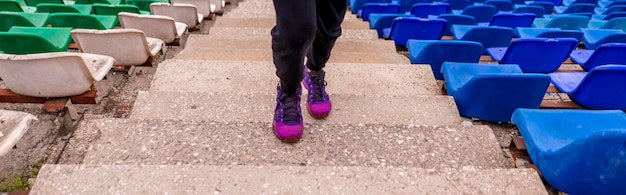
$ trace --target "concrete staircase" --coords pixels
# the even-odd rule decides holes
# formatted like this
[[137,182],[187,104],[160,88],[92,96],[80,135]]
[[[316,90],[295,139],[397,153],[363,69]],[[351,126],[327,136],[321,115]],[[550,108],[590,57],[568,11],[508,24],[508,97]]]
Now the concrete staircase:
[[140,91],[129,119],[90,119],[81,124],[80,130],[97,132],[97,139],[89,148],[81,165],[46,165],[41,169],[31,194],[207,194],[212,193],[239,194],[262,193],[301,194],[414,194],[418,193],[525,194],[547,194],[546,190],[536,172],[529,169],[515,169],[498,145],[491,129],[487,126],[463,125],[453,100],[447,96],[441,96],[429,66],[409,65],[408,60],[396,52],[393,42],[376,39],[375,32],[352,15],[347,15],[343,25],[345,30],[338,42],[327,68],[328,91],[333,102],[333,111],[327,120],[316,120],[305,114],[305,133],[302,140],[295,144],[282,143],[272,134],[271,121],[275,104],[275,86],[278,81],[272,61],[269,30],[273,25],[274,12],[271,0],[249,0],[239,4],[238,8],[219,17],[208,35],[192,34],[189,38],[184,51],[159,65],[150,90]]

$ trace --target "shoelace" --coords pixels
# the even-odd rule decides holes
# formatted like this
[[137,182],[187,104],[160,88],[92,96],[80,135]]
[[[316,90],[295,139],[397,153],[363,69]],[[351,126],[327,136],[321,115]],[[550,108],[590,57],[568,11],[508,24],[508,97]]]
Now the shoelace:
[[324,79],[323,76],[315,72],[309,72],[309,76],[311,80],[313,86],[311,90],[312,91],[313,91],[312,95],[313,97],[313,101],[319,102],[320,101],[324,101],[323,88],[324,87],[328,84],[327,83]]
[[296,122],[300,120],[301,114],[299,111],[299,106],[300,97],[296,95],[287,94],[283,93],[280,97],[280,102],[284,103],[283,104],[283,122]]

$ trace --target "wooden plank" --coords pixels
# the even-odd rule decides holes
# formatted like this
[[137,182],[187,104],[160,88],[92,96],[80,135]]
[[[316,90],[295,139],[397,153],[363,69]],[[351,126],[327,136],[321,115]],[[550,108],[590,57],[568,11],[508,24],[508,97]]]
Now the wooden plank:
[[569,101],[551,100],[543,100],[540,105],[540,108],[545,109],[586,109],[574,102]]
[[83,94],[76,96],[70,97],[71,100],[73,104],[95,104],[97,103],[96,99],[98,96],[97,91],[93,85],[92,84],[91,90]]
[[494,60],[490,57],[492,56],[487,55],[483,55],[480,57],[480,61],[489,61],[490,62]]
[[13,103],[43,103],[47,101],[48,99],[46,98],[25,96],[17,94],[8,89],[0,89],[0,102]]
[[441,40],[454,40],[454,37],[452,36],[442,36]]
[[560,93],[560,90],[553,85],[551,85],[547,88],[547,92],[550,93]]
[[67,104],[69,100],[69,98],[53,98],[55,99],[50,99],[43,104],[42,109],[43,110],[47,112],[53,112],[51,113],[58,112],[59,112],[63,110]]

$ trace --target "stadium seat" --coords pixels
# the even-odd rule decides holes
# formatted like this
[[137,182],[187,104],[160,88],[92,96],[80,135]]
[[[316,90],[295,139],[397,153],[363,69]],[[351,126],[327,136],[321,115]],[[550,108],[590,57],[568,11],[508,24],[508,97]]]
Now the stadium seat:
[[92,7],[94,14],[99,15],[111,15],[116,16],[118,13],[123,12],[142,14],[150,15],[149,11],[144,11],[140,10],[137,6],[133,5],[118,5],[98,4],[93,4]]
[[[478,42],[482,44],[484,49],[492,47],[505,47],[509,45],[511,41],[514,36],[514,30],[508,27],[488,26],[461,25],[460,25],[452,25],[452,32],[454,39],[459,40],[474,41]],[[486,50],[484,53],[486,54]]]
[[579,15],[560,15],[553,18],[536,18],[533,23],[533,27],[542,28],[559,28],[563,30],[579,30],[582,28],[586,28],[589,22],[590,18],[585,16]]
[[37,27],[23,27],[15,26],[10,29],[9,32],[3,32],[0,36],[0,51],[9,54],[29,54],[51,52],[62,52],[67,51],[71,40],[70,35],[71,28],[59,28]]
[[53,52],[51,53],[46,53],[22,55],[4,54],[0,54],[0,76],[8,88],[14,93],[27,96],[52,98],[57,97],[67,97],[79,95],[91,90],[91,87],[95,81],[100,81],[108,72],[112,66],[114,61],[112,57],[94,54],[63,52]]
[[477,23],[486,22],[492,21],[491,20],[491,19],[496,13],[496,9],[494,6],[490,5],[472,5],[467,7],[463,10],[462,11],[454,10],[453,13],[457,15],[461,14],[462,15],[466,15],[474,17]]
[[447,40],[409,40],[407,43],[407,47],[411,64],[428,64],[430,65],[435,79],[444,79],[443,75],[441,72],[441,65],[445,62],[460,62],[475,63],[479,61],[483,50],[483,46],[480,43],[471,41]]
[[619,84],[626,82],[626,65],[601,65],[593,68],[587,72],[562,72],[550,73],[551,80],[555,87],[561,92],[569,95],[573,100],[584,108],[593,109],[615,109],[626,110],[626,86]]
[[622,12],[626,11],[626,5],[616,5],[611,7],[605,8],[595,8],[594,13],[594,14],[599,15],[606,15],[610,14],[614,12]]
[[573,38],[580,42],[581,41],[584,34],[582,31],[576,30],[562,30],[559,28],[531,28],[519,27],[517,28],[516,29],[516,33],[519,38]]
[[118,5],[122,3],[120,2],[124,0],[74,0],[74,4],[85,5],[102,4]]
[[369,19],[370,29],[374,29],[377,31],[378,37],[379,38],[383,38],[383,30],[386,28],[390,28],[393,22],[393,20],[399,17],[411,17],[405,14],[381,14],[373,13],[375,14],[370,14]]
[[535,15],[531,13],[524,13],[520,14],[514,13],[496,13],[492,18],[490,22],[486,23],[478,23],[479,26],[497,26],[513,28],[520,27],[530,27],[535,19]]
[[595,50],[574,50],[570,55],[571,60],[576,63],[581,65],[585,70],[590,70],[598,66],[610,64],[619,64],[626,65],[626,58],[624,58],[624,54],[626,54],[626,43],[608,43],[600,46]]
[[462,10],[469,6],[472,3],[468,0],[443,0],[442,3],[445,3],[450,5],[450,9],[453,10]]
[[620,18],[615,18],[608,20],[593,20],[589,21],[588,28],[593,29],[618,29],[623,31],[626,30],[626,17],[622,17]]
[[569,6],[577,4],[589,4],[596,5],[598,2],[598,0],[563,0],[562,2],[562,6]]
[[413,17],[400,17],[393,20],[391,28],[383,29],[383,37],[387,39],[392,39],[396,46],[405,47],[407,40],[411,39],[430,40],[437,40],[441,39],[445,27],[447,22],[442,19],[428,19]]
[[614,18],[622,17],[626,17],[626,12],[613,12],[607,15],[592,15],[591,19],[594,20],[610,20]]
[[419,3],[414,5],[413,5],[411,10],[410,11],[410,15],[411,15],[422,18],[427,18],[431,15],[437,16],[443,14],[449,13],[450,11],[450,5],[446,3]]
[[48,4],[65,4],[63,0],[24,0],[27,5],[30,6],[34,7],[38,5],[39,4],[45,3]]
[[165,2],[158,0],[125,0],[125,4],[130,5],[134,5],[138,7],[139,9],[140,10],[145,12],[148,13],[150,12],[150,5],[153,3],[169,3],[169,1],[165,1]]
[[8,31],[11,27],[16,26],[42,27],[47,25],[48,19],[49,14],[45,13],[35,13],[13,12],[6,12],[2,11],[4,12],[0,12],[0,31]]
[[363,21],[369,21],[369,15],[373,13],[385,13],[394,14],[399,13],[400,8],[400,4],[394,3],[365,3],[362,8],[358,13],[358,17],[362,18]]
[[496,62],[507,64],[517,64],[524,73],[548,73],[556,71],[569,56],[573,49],[575,49],[579,42],[573,38],[521,38],[512,41],[508,47],[500,47],[488,48],[487,52],[492,58]]
[[433,0],[396,0],[398,1],[393,1],[391,2],[398,3],[401,5],[400,12],[398,13],[403,13],[410,12],[413,6],[414,5],[420,3],[424,3],[428,4],[433,3]]
[[172,17],[176,21],[181,22],[186,24],[188,28],[193,28],[197,26],[202,23],[203,15],[198,13],[196,7],[192,5],[188,4],[182,4],[174,5],[166,3],[154,3],[150,5],[151,13],[154,15],[159,15]]
[[611,1],[598,1],[597,6],[597,7],[602,8],[606,8],[618,5],[626,5],[626,0],[613,0]]
[[121,66],[128,66],[144,64],[152,56],[156,56],[161,51],[163,46],[165,45],[163,41],[159,39],[146,37],[142,31],[135,29],[92,30],[82,29],[76,29],[71,32],[72,39],[74,39],[80,51],[84,53],[90,53],[104,55],[113,57],[115,61],[114,65]]
[[171,3],[175,5],[182,4],[189,4],[194,5],[197,9],[198,13],[203,15],[205,19],[206,18],[210,17],[214,12],[216,8],[216,5],[210,3],[210,1],[204,0],[171,0]]
[[484,2],[483,5],[491,5],[495,7],[496,9],[496,13],[501,11],[508,12],[513,10],[513,3],[509,0],[488,0]]
[[562,6],[554,7],[554,12],[557,14],[566,14],[581,13],[590,14],[590,15],[594,13],[595,5],[596,4],[581,3],[579,4],[575,4],[568,6]]
[[626,33],[621,30],[611,29],[580,29],[584,34],[582,41],[586,49],[590,50],[594,50],[600,46],[606,43],[626,43]]
[[539,6],[544,8],[544,15],[548,15],[552,14],[553,11],[555,6],[552,2],[542,1],[535,1],[528,4],[530,6]]
[[364,4],[369,3],[383,3],[386,1],[382,0],[348,0],[348,2],[350,6],[350,10],[352,14],[357,14],[359,10],[361,10]]
[[143,15],[123,12],[118,14],[119,19],[123,28],[132,28],[140,30],[144,32],[147,37],[157,38],[163,40],[167,44],[177,43],[182,35],[187,31],[187,25],[181,22],[177,22],[172,18],[167,16],[149,15]]
[[95,29],[100,30],[111,29],[116,26],[117,21],[115,16],[101,15],[94,15],[74,13],[52,13],[49,17],[50,24],[54,27],[69,27],[74,28]]
[[456,24],[457,25],[475,25],[477,24],[475,20],[472,16],[462,15],[447,14],[443,14],[436,17],[438,18],[446,20],[447,22],[443,35],[446,36],[452,36],[451,26]]
[[521,6],[515,7],[512,13],[530,13],[534,14],[536,18],[542,18],[545,13],[545,8],[541,6],[535,5],[525,5]]
[[543,177],[548,183],[559,191],[570,194],[626,194],[626,188],[622,187],[626,179],[626,155],[626,115],[623,111],[613,110],[594,111],[590,110],[553,110],[519,109],[514,112],[511,120],[518,128],[526,146],[529,155]]
[[73,5],[59,4],[41,3],[36,6],[36,12],[43,13],[51,13],[64,12],[75,13],[88,14],[92,14],[92,6],[90,5],[83,5],[77,4]]
[[543,74],[539,74],[523,73],[517,65],[511,64],[507,65],[503,64],[499,65],[470,63],[461,63],[445,62],[441,70],[444,76],[447,93],[451,96],[453,96],[460,114],[469,118],[494,122],[509,122],[514,111],[518,108],[538,108],[550,83],[550,76]]
[[31,6],[21,5],[18,1],[12,0],[0,0],[0,11],[22,12],[33,13],[36,11],[36,8]]

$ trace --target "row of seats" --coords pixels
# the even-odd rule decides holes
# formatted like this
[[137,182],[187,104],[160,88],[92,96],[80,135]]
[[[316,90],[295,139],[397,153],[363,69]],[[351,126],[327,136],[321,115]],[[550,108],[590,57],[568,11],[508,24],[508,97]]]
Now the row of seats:
[[[448,95],[452,96],[461,115],[480,120],[499,122],[511,122],[516,124],[522,135],[530,156],[547,182],[560,191],[572,194],[626,194],[626,188],[621,187],[626,181],[626,114],[621,110],[626,110],[626,87],[615,83],[626,82],[626,58],[621,57],[626,51],[626,42],[619,39],[623,31],[618,17],[604,23],[615,27],[604,27],[615,33],[615,38],[605,38],[613,35],[596,36],[605,33],[607,29],[583,29],[591,25],[589,16],[571,15],[549,15],[541,25],[549,28],[532,28],[507,21],[494,21],[494,17],[489,18],[487,25],[478,25],[473,16],[468,16],[471,22],[448,24],[455,15],[441,11],[433,17],[416,16],[415,12],[411,11],[412,16],[394,13],[378,14],[361,11],[361,16],[368,13],[371,28],[379,30],[379,36],[392,39],[399,46],[406,46],[412,64],[430,64],[435,78],[445,80],[445,88]],[[563,93],[569,95],[573,101],[588,109],[597,109],[606,111],[570,110],[538,110],[548,88],[552,84]],[[555,72],[567,58],[582,66],[584,72]],[[585,26],[567,28],[571,18],[585,18]],[[497,64],[479,64],[482,55],[489,55]],[[440,40],[448,27],[451,34],[455,40]],[[576,49],[582,39],[587,49]],[[573,6],[582,2],[571,1],[563,4]],[[502,43],[494,43],[493,39],[501,38]],[[556,26],[561,21],[568,25]],[[537,23],[534,14],[532,23]],[[596,41],[597,45],[591,45],[591,41]],[[494,15],[515,15],[495,13]]]
[[46,12],[67,11],[83,13],[91,13],[106,12],[106,10],[117,9],[121,9],[122,11],[134,13],[142,13],[146,14],[150,12],[150,5],[153,3],[189,4],[194,5],[198,8],[198,12],[206,16],[214,12],[222,12],[223,7],[225,4],[225,0],[142,0],[60,0],[0,0],[0,11],[33,12]]

